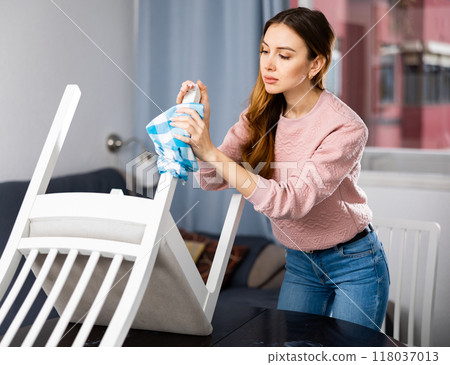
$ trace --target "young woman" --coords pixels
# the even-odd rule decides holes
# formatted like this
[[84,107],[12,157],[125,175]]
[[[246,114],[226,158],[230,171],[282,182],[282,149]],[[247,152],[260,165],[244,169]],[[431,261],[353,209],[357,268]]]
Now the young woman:
[[[190,144],[196,156],[201,160],[200,169],[195,175],[204,190],[219,190],[234,186],[260,212],[270,218],[274,235],[286,248],[286,273],[279,297],[278,308],[331,316],[376,329],[380,328],[386,311],[389,287],[389,273],[382,245],[370,224],[372,214],[366,202],[366,196],[357,184],[360,171],[360,162],[368,134],[366,126],[357,114],[333,94],[324,89],[323,80],[330,63],[335,37],[329,24],[322,12],[301,8],[281,12],[265,24],[261,43],[260,68],[257,81],[251,95],[248,108],[242,112],[238,122],[231,128],[218,148],[214,146],[209,135],[210,111],[206,85],[198,81],[205,110],[203,121],[193,109],[185,108],[179,111],[189,115],[174,118],[172,125],[185,129],[191,138],[176,135],[178,139]],[[193,82],[185,81],[176,99],[179,104]]]

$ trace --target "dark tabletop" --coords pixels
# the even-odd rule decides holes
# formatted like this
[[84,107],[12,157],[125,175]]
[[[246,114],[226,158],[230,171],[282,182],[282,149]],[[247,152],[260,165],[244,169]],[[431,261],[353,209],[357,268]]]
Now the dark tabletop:
[[[214,332],[208,336],[195,336],[130,329],[123,346],[153,347],[176,346],[190,347],[199,346],[222,346],[245,347],[261,346],[266,347],[348,347],[361,346],[366,347],[405,346],[405,345],[380,332],[353,323],[332,318],[304,313],[242,306],[230,308],[218,306],[212,322]],[[86,346],[98,346],[107,327],[94,326],[86,342]],[[58,319],[52,319],[47,321],[35,345],[43,347]],[[68,334],[60,342],[60,346],[70,346],[81,325],[70,325]],[[29,326],[21,329],[18,333],[12,345],[19,346],[29,329]]]
[[289,347],[329,347],[333,346],[346,347],[360,346],[367,347],[394,346],[406,346],[401,343],[382,333],[360,325],[337,319],[304,313],[267,309],[215,344],[217,346],[259,346],[270,347],[274,346]]

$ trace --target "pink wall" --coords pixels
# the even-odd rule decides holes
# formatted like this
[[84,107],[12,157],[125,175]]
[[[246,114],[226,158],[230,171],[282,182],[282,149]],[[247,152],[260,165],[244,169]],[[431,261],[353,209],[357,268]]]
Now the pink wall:
[[450,43],[450,8],[448,0],[424,0],[424,13],[423,18],[424,20],[423,37],[426,40],[432,40],[442,42]]
[[419,106],[409,106],[404,108],[402,115],[402,131],[403,147],[410,148],[421,148],[422,121],[422,108]]
[[375,133],[376,145],[378,147],[393,148],[402,147],[402,133],[401,129],[399,125],[378,125],[374,132]]
[[450,110],[449,105],[443,105],[406,107],[403,113],[403,147],[413,148],[440,149],[448,148],[450,145]]
[[336,0],[332,1],[326,0],[314,0],[314,8],[319,10],[323,12],[326,17],[331,25],[337,37],[341,37],[345,35],[345,25],[347,21],[348,17],[347,10],[348,12],[348,0]]
[[422,125],[421,144],[421,148],[438,149],[448,148],[450,145],[450,109],[449,105],[436,105],[434,106],[429,106],[422,108]]

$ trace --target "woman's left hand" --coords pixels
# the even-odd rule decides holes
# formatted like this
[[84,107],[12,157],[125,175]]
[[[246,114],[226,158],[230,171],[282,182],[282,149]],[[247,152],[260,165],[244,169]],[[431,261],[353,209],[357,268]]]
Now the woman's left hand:
[[[177,127],[184,129],[191,137],[186,137],[175,133],[174,137],[188,144],[192,147],[193,151],[197,158],[204,161],[212,161],[212,157],[216,149],[211,140],[209,132],[210,118],[210,110],[209,101],[207,93],[207,88],[199,79],[198,83],[201,93],[200,103],[204,104],[204,115],[203,120],[195,110],[190,108],[181,108],[177,110],[177,113],[183,113],[188,115],[173,117],[170,126]],[[189,82],[185,82],[182,87],[188,88]]]

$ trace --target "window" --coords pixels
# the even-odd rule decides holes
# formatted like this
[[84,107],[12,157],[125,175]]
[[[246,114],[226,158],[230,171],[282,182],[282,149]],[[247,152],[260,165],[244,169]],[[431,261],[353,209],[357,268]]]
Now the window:
[[383,56],[381,68],[380,73],[380,103],[390,103],[394,102],[394,63],[395,59],[393,55]]
[[415,65],[404,65],[404,96],[405,96],[404,100],[405,104],[410,105],[420,105],[422,97],[421,76],[421,70],[419,66]]
[[425,64],[423,67],[423,104],[437,104],[440,100],[440,81],[439,79],[441,66]]
[[439,78],[440,82],[439,86],[440,86],[439,94],[440,96],[440,102],[443,103],[450,103],[450,67],[442,67],[441,70],[441,75]]
[[333,51],[331,63],[325,78],[325,87],[339,97],[341,96],[341,91],[342,87],[341,83],[342,67],[342,62],[339,62],[342,56],[340,51],[338,50],[336,45],[336,47]]
[[340,2],[325,0],[313,0],[312,7],[323,12],[333,28],[339,45],[334,51],[330,72],[324,85],[358,113],[369,129],[369,139],[362,167],[370,170],[438,174],[449,177],[450,153],[450,34],[447,27],[450,16],[450,0],[436,2],[405,0],[399,3],[395,0],[348,0]]
[[[329,74],[326,86],[358,113],[368,126],[370,136],[368,146],[375,147],[433,149],[450,150],[450,65],[450,33],[447,28],[450,15],[450,1],[439,1],[439,6],[433,2],[405,0],[399,3],[388,0],[347,0],[339,3],[327,0],[314,0],[313,7],[323,12],[332,26],[339,41],[339,53],[344,57]],[[336,61],[337,52],[333,57],[332,68]]]

